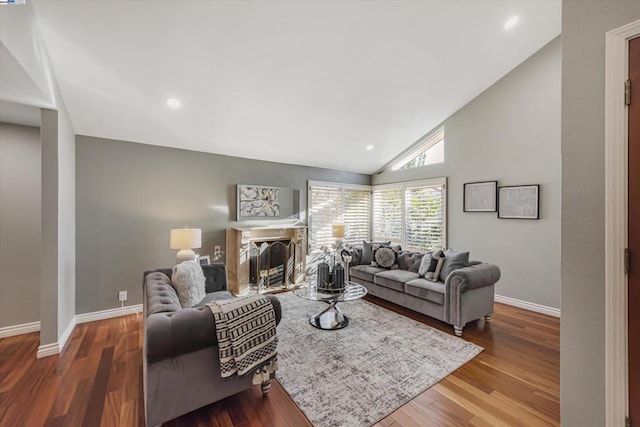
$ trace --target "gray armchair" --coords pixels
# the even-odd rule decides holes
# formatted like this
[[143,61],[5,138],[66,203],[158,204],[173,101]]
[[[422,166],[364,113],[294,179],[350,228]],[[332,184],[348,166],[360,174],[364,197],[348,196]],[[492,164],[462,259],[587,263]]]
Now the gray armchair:
[[[144,324],[143,367],[143,381],[146,422],[148,426],[157,425],[254,386],[250,375],[221,380],[217,341],[213,316],[206,303],[215,300],[235,297],[227,290],[226,265],[219,263],[203,267],[206,279],[206,297],[193,308],[181,308],[176,291],[171,284],[171,268],[144,272],[143,289]],[[277,324],[281,318],[281,307],[277,297],[269,296],[275,312]],[[270,380],[262,384],[263,395],[269,391]]]

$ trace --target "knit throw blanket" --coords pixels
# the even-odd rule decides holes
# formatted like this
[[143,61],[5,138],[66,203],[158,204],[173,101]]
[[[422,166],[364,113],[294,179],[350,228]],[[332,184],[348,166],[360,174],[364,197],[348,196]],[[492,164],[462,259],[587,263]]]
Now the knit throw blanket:
[[242,376],[254,371],[253,383],[258,384],[269,379],[277,367],[276,358],[277,354],[276,350],[277,344],[275,312],[267,296],[252,295],[236,298],[214,301],[207,304],[213,314],[216,326],[216,332],[219,348],[220,369],[222,378],[228,378],[234,375]]

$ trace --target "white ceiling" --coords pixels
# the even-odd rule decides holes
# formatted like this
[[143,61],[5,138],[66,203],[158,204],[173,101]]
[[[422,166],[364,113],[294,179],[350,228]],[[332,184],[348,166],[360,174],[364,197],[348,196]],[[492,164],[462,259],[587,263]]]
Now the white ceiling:
[[[76,133],[264,160],[373,173],[560,33],[561,25],[561,0],[303,1],[168,1],[32,0],[41,32]],[[163,101],[171,96],[181,99],[183,108],[172,110]],[[512,15],[520,15],[519,24],[508,32],[503,25]],[[376,148],[365,152],[370,143]]]

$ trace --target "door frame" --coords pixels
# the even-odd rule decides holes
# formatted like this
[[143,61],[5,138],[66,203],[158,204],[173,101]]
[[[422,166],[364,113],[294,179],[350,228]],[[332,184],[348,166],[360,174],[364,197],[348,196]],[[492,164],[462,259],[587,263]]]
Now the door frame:
[[628,346],[627,277],[623,272],[624,258],[624,250],[628,242],[628,109],[624,102],[624,82],[628,77],[629,40],[640,35],[640,19],[606,33],[605,62],[605,406],[606,427],[624,425],[624,420],[628,413]]

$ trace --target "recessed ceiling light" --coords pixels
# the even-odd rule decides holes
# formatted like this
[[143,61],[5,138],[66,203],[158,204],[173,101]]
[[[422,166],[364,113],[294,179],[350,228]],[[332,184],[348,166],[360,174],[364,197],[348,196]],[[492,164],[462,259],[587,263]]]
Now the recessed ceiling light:
[[168,106],[172,108],[178,108],[181,106],[181,102],[179,99],[171,97],[172,98],[167,98],[166,101],[165,101]]
[[514,27],[519,21],[519,16],[515,15],[507,20],[504,26],[504,28],[508,30]]
[[370,151],[375,147],[372,145],[368,145],[364,148],[368,151]]

